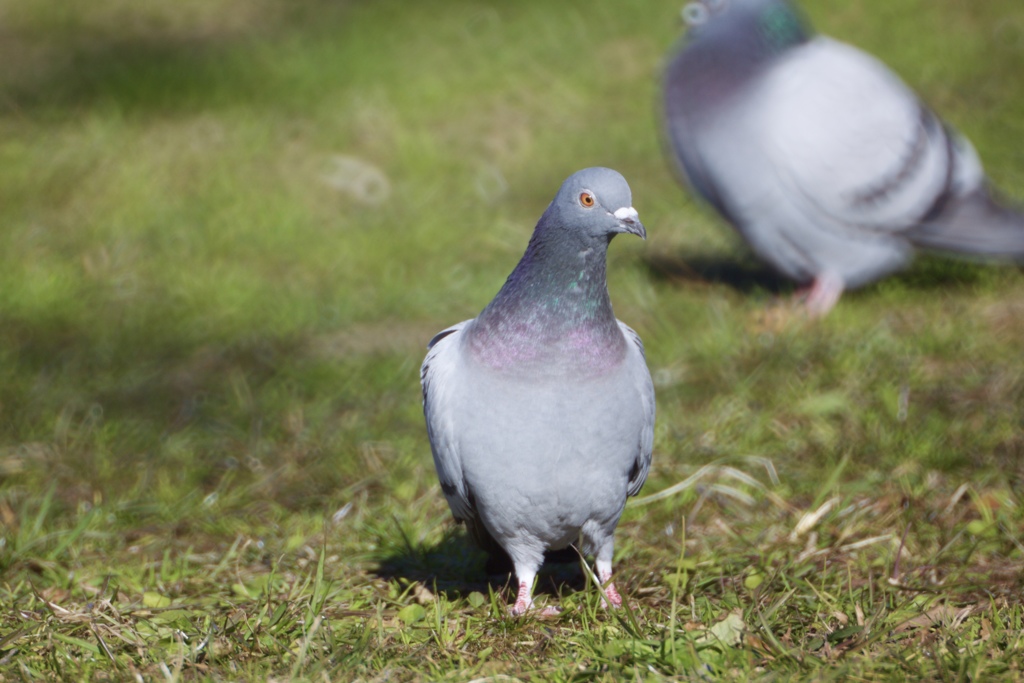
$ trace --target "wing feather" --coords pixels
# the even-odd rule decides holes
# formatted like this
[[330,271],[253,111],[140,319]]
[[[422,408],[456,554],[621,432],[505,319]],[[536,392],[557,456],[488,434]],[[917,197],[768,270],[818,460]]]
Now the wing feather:
[[652,460],[656,406],[653,382],[646,364],[644,344],[638,334],[626,324],[618,321],[619,326],[628,341],[632,344],[631,351],[633,355],[631,359],[636,386],[642,404],[644,419],[638,444],[636,460],[631,472],[627,492],[629,496],[637,495],[645,482],[649,472]]
[[900,232],[920,221],[948,189],[953,177],[953,148],[945,126],[884,64],[862,51],[832,39],[820,37],[782,58],[763,80],[758,101],[768,105],[753,115],[762,118],[772,164],[804,199],[837,226],[883,232]]
[[423,396],[423,406],[427,429],[435,466],[443,493],[455,518],[460,521],[468,521],[475,517],[474,507],[463,474],[463,469],[456,436],[457,426],[453,409],[457,388],[453,380],[458,370],[461,332],[471,320],[467,320],[446,329],[436,335],[430,342],[420,373]]

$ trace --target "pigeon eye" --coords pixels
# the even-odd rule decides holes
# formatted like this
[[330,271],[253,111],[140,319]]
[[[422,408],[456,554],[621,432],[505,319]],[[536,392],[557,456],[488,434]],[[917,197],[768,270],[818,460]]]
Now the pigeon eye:
[[589,192],[582,192],[579,197],[579,201],[581,205],[587,208],[593,207],[595,203],[594,195]]
[[706,6],[698,2],[693,2],[686,5],[682,11],[682,16],[685,22],[690,26],[698,26],[706,22],[708,18],[709,12]]

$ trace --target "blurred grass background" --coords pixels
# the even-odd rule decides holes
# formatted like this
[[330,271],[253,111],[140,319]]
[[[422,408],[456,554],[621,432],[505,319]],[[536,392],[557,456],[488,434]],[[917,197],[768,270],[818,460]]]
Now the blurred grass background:
[[[629,180],[649,241],[616,240],[610,252],[610,288],[618,316],[642,334],[658,390],[659,423],[648,495],[687,478],[709,462],[736,465],[749,479],[687,490],[626,514],[617,564],[653,626],[668,598],[703,597],[707,617],[762,604],[727,582],[809,567],[817,560],[785,540],[802,513],[838,496],[821,548],[885,536],[864,558],[844,560],[848,608],[905,556],[939,568],[920,611],[987,600],[1011,632],[1013,617],[993,601],[1020,598],[1024,294],[1021,270],[926,257],[900,276],[845,297],[828,320],[807,323],[787,304],[791,288],[751,261],[739,239],[679,186],[660,144],[657,86],[661,59],[682,32],[678,2],[350,2],[318,0],[185,0],[167,3],[0,0],[0,519],[3,523],[0,664],[19,677],[88,677],[105,668],[147,676],[420,677],[501,672],[547,680],[571,680],[579,651],[552,646],[549,660],[523,660],[511,640],[535,638],[537,624],[459,626],[466,641],[454,656],[438,638],[420,643],[410,623],[487,611],[462,595],[484,584],[451,533],[422,422],[417,372],[428,338],[446,325],[473,316],[489,301],[519,257],[536,220],[566,175],[593,164],[614,167]],[[975,143],[995,184],[1020,204],[1024,194],[1024,9],[1007,0],[808,1],[804,8],[820,30],[877,54]],[[593,679],[648,662],[636,652],[606,652],[607,629],[627,628],[603,616],[566,630],[595,638]],[[121,651],[101,637],[111,623],[61,617],[50,603],[81,613],[99,594],[124,614]],[[233,614],[267,608],[281,599],[280,635],[230,635]],[[679,522],[685,514],[690,529],[685,551],[706,564],[700,589],[661,576],[680,557]],[[1021,644],[1008,636],[978,655],[1010,676]],[[748,645],[730,665],[741,680],[767,664]],[[139,624],[178,603],[192,606],[149,634]],[[688,651],[655,666],[669,676],[697,666]],[[790,614],[777,628],[813,637],[816,622]],[[949,663],[936,657],[896,673],[934,675]],[[190,651],[175,632],[207,631],[208,648]],[[847,504],[880,508],[874,517],[832,517]],[[313,617],[332,626],[330,643],[307,638]],[[419,598],[434,579],[452,593],[439,602]],[[795,676],[820,669],[774,653]],[[789,588],[768,582],[765,595],[782,599]],[[876,671],[868,655],[845,671]],[[881,644],[849,638],[870,656]],[[404,610],[422,601],[426,618]]]

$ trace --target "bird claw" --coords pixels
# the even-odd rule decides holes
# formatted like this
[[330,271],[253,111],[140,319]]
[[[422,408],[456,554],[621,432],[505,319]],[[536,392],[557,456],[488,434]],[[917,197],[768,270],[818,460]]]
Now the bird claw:
[[514,617],[521,616],[532,609],[533,605],[532,601],[528,601],[517,600],[509,609],[510,615]]
[[602,607],[606,609],[615,609],[621,607],[623,602],[621,596],[613,584],[609,583],[602,591]]
[[559,607],[550,605],[540,609],[536,609],[532,602],[527,603],[518,601],[509,608],[509,616],[516,617],[523,616],[529,612],[535,616],[540,618],[559,616],[563,610]]

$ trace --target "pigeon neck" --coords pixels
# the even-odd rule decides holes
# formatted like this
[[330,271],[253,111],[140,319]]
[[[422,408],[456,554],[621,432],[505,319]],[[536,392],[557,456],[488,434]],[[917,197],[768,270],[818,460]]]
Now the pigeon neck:
[[603,367],[622,357],[625,341],[614,316],[606,284],[606,265],[607,241],[573,241],[558,232],[537,229],[524,255],[496,297],[477,318],[473,336],[476,355],[494,367],[520,367],[536,362],[539,366],[557,371],[557,367]]
[[492,303],[484,312],[501,315],[513,311],[524,312],[529,310],[552,317],[551,322],[561,322],[569,325],[614,319],[606,283],[606,241],[588,245],[556,243],[557,239],[536,230],[524,255]]
[[757,31],[757,41],[760,45],[760,49],[773,56],[782,53],[790,48],[803,43],[809,39],[809,33],[800,16],[792,7],[782,4],[776,4],[758,16]]
[[760,12],[739,17],[727,24],[706,27],[706,32],[699,33],[684,53],[686,80],[674,87],[685,87],[689,91],[700,91],[700,97],[683,96],[682,100],[698,110],[721,102],[738,92],[779,56],[810,39],[810,33],[798,14],[787,5],[775,4]]

